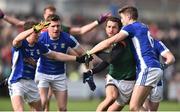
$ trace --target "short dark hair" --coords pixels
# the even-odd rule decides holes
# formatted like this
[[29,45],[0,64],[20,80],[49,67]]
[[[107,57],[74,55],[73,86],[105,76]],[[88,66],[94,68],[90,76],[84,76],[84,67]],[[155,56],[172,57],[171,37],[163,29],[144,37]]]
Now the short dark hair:
[[135,20],[139,19],[138,18],[138,11],[136,7],[132,6],[126,6],[122,8],[118,11],[119,15],[120,13],[129,14],[130,14],[131,18]]
[[46,21],[50,22],[51,21],[61,21],[60,17],[56,14],[51,14],[53,15],[49,15],[46,20]]
[[44,8],[44,12],[48,9],[54,12],[56,12],[56,9],[54,5],[48,5]]
[[26,21],[23,28],[25,29],[23,30],[27,30],[33,27],[33,26],[39,24],[37,22],[33,21]]
[[120,30],[122,26],[121,20],[120,19],[116,17],[111,16],[106,19],[106,24],[107,26],[107,22],[110,21],[117,22]]

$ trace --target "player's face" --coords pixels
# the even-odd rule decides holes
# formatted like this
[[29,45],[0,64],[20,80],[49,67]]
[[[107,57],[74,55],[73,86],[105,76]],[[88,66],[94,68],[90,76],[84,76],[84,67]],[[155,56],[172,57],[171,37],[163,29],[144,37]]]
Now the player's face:
[[43,16],[44,16],[44,20],[46,20],[48,16],[55,14],[55,12],[49,9],[46,9]]
[[128,25],[129,20],[129,16],[126,14],[120,13],[121,21],[123,25],[124,27],[124,25]]
[[59,21],[51,21],[49,26],[48,27],[48,32],[50,37],[55,39],[58,38],[61,30],[61,22]]
[[105,31],[106,29],[106,35],[107,33],[108,37],[111,37],[119,32],[119,27],[117,22],[109,21],[108,21],[106,25]]

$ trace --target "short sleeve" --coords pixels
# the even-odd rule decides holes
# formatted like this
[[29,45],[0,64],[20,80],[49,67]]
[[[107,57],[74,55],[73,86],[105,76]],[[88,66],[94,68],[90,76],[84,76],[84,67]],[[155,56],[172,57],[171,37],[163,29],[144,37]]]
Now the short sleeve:
[[69,37],[71,37],[67,39],[68,43],[68,46],[74,49],[78,47],[80,45],[78,41],[76,40],[74,36],[70,35]]
[[155,47],[159,53],[160,54],[162,55],[166,52],[170,50],[164,45],[162,41],[159,41],[155,40]]
[[46,47],[48,46],[45,46],[42,42],[38,42],[39,47],[40,51],[41,54],[45,54],[49,52],[50,50]]
[[127,36],[134,37],[133,34],[134,36],[134,29],[132,25],[130,24],[131,25],[124,26],[121,30],[121,32],[125,33]]

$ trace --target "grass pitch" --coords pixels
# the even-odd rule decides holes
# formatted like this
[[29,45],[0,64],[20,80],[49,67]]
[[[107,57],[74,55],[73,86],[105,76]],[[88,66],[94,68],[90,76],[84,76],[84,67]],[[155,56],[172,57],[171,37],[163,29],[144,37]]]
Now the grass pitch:
[[[68,103],[68,110],[71,111],[95,111],[97,106],[101,101],[101,100],[94,99],[92,100],[69,100]],[[162,102],[161,102],[159,107],[159,111],[180,111],[180,103],[176,102],[164,101]],[[0,111],[12,111],[11,102],[10,103],[10,98],[6,97],[8,98],[1,97],[0,100]],[[54,100],[51,101],[50,109],[51,111],[55,111],[57,110],[56,101]],[[29,107],[26,103],[25,106],[25,110],[29,110]],[[126,111],[128,110],[128,106],[127,106],[122,110]]]

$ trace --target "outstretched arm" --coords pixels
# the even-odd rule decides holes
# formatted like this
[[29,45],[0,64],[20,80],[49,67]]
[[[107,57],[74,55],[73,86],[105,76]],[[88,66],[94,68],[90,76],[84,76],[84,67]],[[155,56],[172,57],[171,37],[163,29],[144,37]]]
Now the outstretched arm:
[[[108,54],[103,53],[99,53],[100,58],[104,61],[102,62],[96,66],[92,69],[89,71],[93,74],[95,74],[102,71],[103,70],[108,66],[110,66],[108,65],[117,59],[117,56],[122,55],[123,51],[123,47],[124,47],[122,44],[118,43],[112,48],[112,51]],[[103,56],[104,55],[106,56]]]
[[125,39],[127,36],[126,34],[120,31],[120,32],[110,38],[109,38],[105,40],[104,40],[91,49],[88,53],[90,54],[94,54],[98,52],[107,48],[114,43],[118,42]]
[[11,24],[19,27],[19,26],[23,26],[25,23],[25,21],[22,21],[14,17],[6,15],[0,8],[0,19],[4,19],[6,21]]
[[98,19],[88,24],[81,27],[71,27],[69,32],[71,33],[69,34],[78,35],[83,35],[88,32],[95,28],[96,27],[104,22],[105,22],[108,17],[108,16],[112,15],[110,13],[106,13],[102,15],[98,18]]
[[[87,59],[87,56],[89,55],[86,54],[80,57],[75,56],[66,54],[59,52],[51,51],[45,54],[44,55],[51,59],[52,59],[60,61],[75,61],[79,63],[85,63]],[[93,57],[91,55],[89,59],[88,57],[88,61],[92,61]]]
[[25,21],[22,21],[14,17],[6,15],[5,14],[3,19],[9,23],[18,27],[22,27],[25,23]]
[[93,22],[81,27],[71,27],[69,32],[71,33],[69,34],[78,35],[83,35],[88,32],[90,31],[97,26],[98,26],[98,22],[96,21]]
[[20,45],[22,41],[23,40],[28,37],[28,36],[34,32],[34,30],[32,27],[31,29],[24,31],[17,35],[14,39],[12,43],[14,47],[16,47],[20,46]]
[[76,61],[76,56],[66,54],[58,52],[52,51],[51,51],[45,55],[48,57],[48,58],[60,61]]
[[73,49],[72,49],[77,55],[75,56],[82,56],[85,52],[85,48],[84,50],[83,46],[79,45],[77,48]]
[[20,45],[22,41],[23,40],[33,33],[37,34],[35,35],[33,36],[39,36],[37,35],[41,30],[49,25],[49,23],[47,22],[40,22],[39,24],[31,26],[33,27],[31,28],[20,33],[19,33],[13,41],[13,46],[16,47],[20,46]]
[[90,70],[91,74],[95,74],[100,72],[104,70],[105,68],[109,66],[109,65],[110,64],[105,61],[102,62],[96,66],[92,69]]
[[169,51],[167,51],[167,52],[161,55],[164,59],[165,57],[165,64],[170,65],[174,63],[175,62],[175,58],[173,54]]

